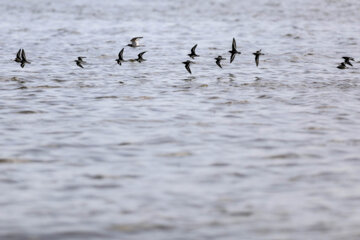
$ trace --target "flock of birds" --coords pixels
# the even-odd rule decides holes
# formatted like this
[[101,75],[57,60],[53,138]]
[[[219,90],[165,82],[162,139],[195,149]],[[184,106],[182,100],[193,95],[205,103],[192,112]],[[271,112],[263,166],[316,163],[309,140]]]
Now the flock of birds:
[[[230,59],[230,63],[232,63],[235,58],[236,54],[241,54],[241,52],[237,51],[236,41],[234,37],[232,43],[232,49],[228,52],[231,54]],[[188,55],[190,58],[195,59],[195,57],[201,57],[195,53],[197,45],[197,44],[191,48],[191,52]],[[190,67],[190,65],[196,63],[190,60],[188,60],[184,62],[181,63],[185,64],[185,67],[187,71],[191,74],[192,73]],[[259,60],[261,55],[265,55],[262,53],[261,54],[261,49],[252,54],[255,55],[255,61],[257,67],[259,64]],[[213,59],[217,60],[215,62],[221,69],[222,67],[221,62],[222,60],[226,60],[226,58],[224,58],[220,55],[217,57]]]
[[[118,63],[116,64],[122,65],[122,62],[142,62],[146,60],[142,57],[146,52],[147,51],[141,52],[138,54],[138,58],[125,60],[123,57],[124,48],[119,52],[118,57],[118,59],[114,60]],[[14,60],[14,61],[19,63],[22,68],[24,67],[26,63],[30,64],[30,62],[26,60],[26,55],[24,49],[19,49]],[[131,43],[126,46],[134,47],[133,48],[141,46],[139,43],[139,39],[144,38],[142,37],[137,37],[130,39]],[[75,60],[74,61],[78,67],[83,68],[83,64],[87,63],[83,60],[87,57],[80,56]]]
[[[122,48],[118,54],[118,58],[114,60],[120,65],[124,62],[142,62],[146,60],[142,56],[147,52],[145,51],[139,53],[137,59],[131,59],[125,60],[123,56],[124,48]],[[26,63],[31,64],[26,59],[25,51],[21,48],[18,52],[14,61],[19,63],[22,68],[24,67]],[[241,54],[241,52],[237,51],[236,42],[235,38],[233,38],[232,49],[228,52],[231,53],[230,62],[231,64],[235,58],[236,54]],[[135,37],[130,40],[131,43],[126,46],[135,48],[141,46],[138,41],[144,37]],[[87,62],[83,60],[87,57],[80,56],[74,61],[78,67],[83,68],[83,64]],[[200,57],[197,53],[196,55],[196,51],[197,43],[191,50],[190,54],[187,55],[193,59]],[[259,59],[261,55],[265,55],[260,50],[253,53],[255,56],[255,61],[257,67],[259,64]],[[188,60],[183,62],[187,71],[191,74],[190,64],[195,63],[195,62]],[[226,59],[219,55],[219,56],[215,58],[215,63],[222,69],[221,61]]]
[[[142,62],[146,60],[143,57],[143,56],[146,52],[147,51],[141,52],[138,54],[138,58],[134,59],[125,60],[123,56],[124,48],[122,48],[118,54],[118,59],[116,59],[114,60],[118,63],[116,64],[122,65],[122,62]],[[139,38],[140,39],[144,37],[135,37],[130,40],[131,42],[131,44],[126,45],[135,48],[140,46],[139,42]],[[83,68],[82,64],[86,62],[82,59],[87,57],[78,57],[75,61],[76,65],[82,68]]]
[[[147,52],[145,51],[139,53],[137,59],[131,59],[125,60],[123,56],[124,48],[122,48],[118,54],[118,59],[114,60],[120,65],[124,62],[142,62],[146,60],[142,56]],[[26,59],[26,55],[24,49],[19,49],[14,60],[15,62],[19,63],[22,68],[27,64],[31,63]],[[228,52],[232,55],[230,55],[230,64],[234,61],[236,55],[242,53],[239,51],[237,51],[236,41],[233,37],[232,45],[232,49]],[[336,68],[343,69],[349,68],[346,65],[353,66],[351,62],[356,60],[351,57],[343,57],[344,61],[339,64]],[[130,40],[131,43],[126,46],[134,48],[141,46],[138,41],[144,37],[135,37]],[[191,48],[191,52],[188,55],[191,59],[195,59],[196,57],[200,57],[196,52],[197,43]],[[80,56],[74,61],[78,67],[83,68],[83,64],[87,62],[83,61],[85,57]],[[185,64],[185,68],[188,72],[188,73],[192,74],[190,67],[190,65],[195,63],[194,61],[188,60],[181,63]],[[262,55],[261,49],[252,54],[255,55],[255,63],[257,67],[258,67],[261,54]],[[221,61],[226,59],[220,55],[215,58],[214,57],[216,65],[222,68]]]

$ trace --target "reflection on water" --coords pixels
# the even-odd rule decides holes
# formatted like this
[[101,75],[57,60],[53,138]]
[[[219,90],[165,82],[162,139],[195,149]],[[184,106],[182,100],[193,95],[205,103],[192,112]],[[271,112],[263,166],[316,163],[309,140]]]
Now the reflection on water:
[[[265,239],[359,239],[359,192],[357,187],[359,172],[360,127],[358,62],[351,68],[343,71],[336,68],[342,56],[351,55],[358,61],[359,41],[357,34],[360,4],[356,1],[272,1],[262,0],[254,4],[248,1],[110,1],[77,0],[73,1],[16,1],[4,0],[0,6],[4,21],[0,21],[0,133],[0,207],[0,239]],[[115,61],[119,51],[135,36],[143,36],[142,42],[145,46],[136,49],[125,47],[124,59],[136,58],[139,52],[146,51],[146,62],[124,62],[120,67]],[[230,65],[228,60],[222,62],[222,69],[216,66],[214,58],[219,55],[228,59],[233,36],[241,53]],[[191,66],[193,74],[189,75],[182,63],[194,44],[198,44],[196,63]],[[13,60],[19,48],[24,48],[31,63],[22,69]],[[252,53],[261,48],[264,54],[257,69]],[[86,56],[87,63],[82,70],[72,61],[79,56]]]

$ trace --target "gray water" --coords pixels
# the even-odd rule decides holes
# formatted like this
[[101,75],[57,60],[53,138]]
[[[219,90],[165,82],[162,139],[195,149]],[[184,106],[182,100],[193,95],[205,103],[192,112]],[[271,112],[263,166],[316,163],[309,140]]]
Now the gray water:
[[[355,0],[320,0],[198,1],[68,0],[64,1],[36,0],[1,0],[0,8],[0,240],[157,239],[194,239],[301,240],[305,239],[360,240],[360,129],[359,62],[345,71],[336,68],[342,56],[349,55],[359,60],[360,2]],[[143,36],[140,49],[125,48],[124,58],[134,58],[141,51],[146,51],[146,62],[116,64],[117,52],[136,36]],[[192,68],[193,74],[189,75],[181,62],[186,60],[191,47],[197,43],[199,56]],[[31,63],[22,68],[13,60],[19,48],[24,48]],[[241,53],[229,65],[229,52],[233,36]],[[73,61],[78,56],[87,56],[85,69],[78,68]],[[264,54],[257,69],[252,53],[260,48]],[[219,55],[226,57],[221,70],[213,58]]]

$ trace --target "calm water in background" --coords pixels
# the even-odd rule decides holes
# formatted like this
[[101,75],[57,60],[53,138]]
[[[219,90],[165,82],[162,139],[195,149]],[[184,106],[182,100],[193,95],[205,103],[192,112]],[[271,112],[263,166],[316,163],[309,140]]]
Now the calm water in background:
[[[251,240],[360,239],[360,109],[359,63],[344,71],[335,68],[345,54],[360,59],[360,2],[355,0],[256,1],[144,1],[78,0],[72,1],[2,0],[0,7],[0,156],[0,239],[20,240],[33,239],[131,239],[247,239]],[[135,58],[140,51],[146,51],[146,62],[117,65],[114,60],[119,50],[134,36],[143,36],[144,47],[135,49],[125,48],[124,58]],[[189,75],[181,62],[186,60],[190,49],[196,42],[200,57],[192,67],[193,75]],[[18,48],[24,48],[31,63],[22,69],[13,60]],[[228,61],[232,37],[236,37],[240,54],[230,66]],[[261,48],[264,54],[257,69],[251,53]],[[88,64],[82,70],[72,61],[78,56],[86,56]],[[218,55],[226,57],[222,70],[216,66],[213,59]]]

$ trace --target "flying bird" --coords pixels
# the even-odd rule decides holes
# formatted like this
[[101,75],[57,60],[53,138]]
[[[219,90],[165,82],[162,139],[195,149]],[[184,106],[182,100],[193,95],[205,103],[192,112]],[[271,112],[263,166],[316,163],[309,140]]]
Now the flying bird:
[[120,64],[124,61],[123,56],[124,48],[121,48],[123,49],[119,52],[118,57],[118,59],[114,60],[118,63],[116,64],[122,65]]
[[346,67],[346,64],[347,63],[343,62],[341,63],[336,67],[339,69],[345,69],[349,67]]
[[261,53],[261,49],[252,54],[256,55],[255,56],[255,58],[256,66],[260,65],[259,64],[259,59],[260,55],[264,55],[265,54]]
[[352,66],[353,66],[351,62],[349,61],[355,61],[355,59],[351,57],[341,57],[344,59],[344,63],[349,65]]
[[146,61],[142,56],[147,52],[145,51],[143,52],[142,52],[138,54],[138,58],[134,59],[130,59],[127,61],[132,62],[140,62],[140,63],[144,61]]
[[82,59],[86,57],[79,57],[75,60],[74,61],[78,67],[79,66],[81,68],[85,68],[81,65],[86,62],[82,61],[84,60]]
[[184,62],[181,63],[185,64],[185,67],[187,71],[191,74],[192,74],[190,67],[190,65],[194,63],[193,61],[188,60]]
[[146,61],[145,58],[144,60],[142,56],[147,52],[145,51],[143,52],[142,52],[138,54],[138,59],[137,57],[136,61],[141,62]]
[[192,47],[194,48],[191,48],[191,53],[187,55],[193,59],[196,57],[198,57],[200,56],[195,53],[195,52],[197,45],[197,44]]
[[131,42],[132,43],[127,45],[127,46],[134,47],[134,48],[140,46],[138,41],[140,41],[138,40],[144,38],[142,37],[135,37],[130,40]]
[[230,63],[232,63],[236,55],[237,54],[241,54],[241,52],[237,51],[236,46],[236,41],[234,37],[233,39],[232,46],[232,50],[228,52],[231,53]]
[[216,64],[221,68],[222,68],[221,64],[221,60],[227,60],[221,56],[216,57],[218,58],[213,58],[216,60]]

